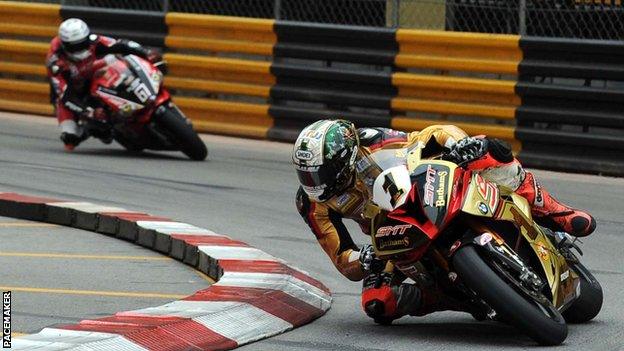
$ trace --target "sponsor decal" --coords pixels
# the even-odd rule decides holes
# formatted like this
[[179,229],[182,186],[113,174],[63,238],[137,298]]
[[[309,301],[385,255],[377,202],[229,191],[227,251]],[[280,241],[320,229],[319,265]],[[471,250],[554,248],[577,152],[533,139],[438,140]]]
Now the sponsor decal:
[[538,234],[537,230],[533,227],[533,224],[528,221],[515,207],[511,207],[510,210],[509,210],[514,218],[514,221],[521,226],[521,230],[522,230],[526,231],[530,238],[534,240],[538,235]]
[[351,198],[351,195],[347,193],[346,193],[339,196],[336,201],[337,206],[340,207],[344,206],[347,202],[348,203]]
[[446,180],[448,173],[447,171],[442,171],[438,173],[439,178],[439,182],[438,187],[436,191],[436,196],[437,194],[435,205],[437,207],[444,207],[446,204],[445,194]]
[[486,204],[482,202],[481,201],[478,205],[478,207],[479,211],[483,214],[487,214],[488,212],[488,208]]
[[295,154],[295,157],[301,160],[307,161],[312,160],[314,155],[313,154],[312,152],[306,150],[298,149]]
[[358,173],[361,173],[368,169],[371,165],[367,157],[361,157],[356,163],[356,169]]
[[569,270],[567,270],[560,275],[560,279],[562,282],[568,278],[569,276]]
[[4,291],[2,297],[3,306],[2,321],[2,348],[11,348],[11,291]]
[[544,248],[543,244],[539,243],[536,243],[537,247],[537,252],[539,257],[543,260],[547,260],[549,255],[547,250],[548,249]]
[[543,207],[544,205],[544,201],[541,189],[541,186],[534,178],[536,194],[535,197],[534,206]]
[[433,206],[434,202],[434,193],[435,191],[434,184],[436,180],[437,171],[430,166],[429,164],[426,173],[426,179],[424,187],[424,201],[425,205],[429,206]]
[[316,130],[310,130],[306,132],[303,137],[306,138],[317,140],[321,140],[323,136],[324,133],[322,131]]
[[379,227],[376,232],[375,237],[395,236],[396,235],[404,235],[406,230],[412,227],[412,225],[410,224],[404,224],[400,225],[388,226]]
[[484,233],[478,237],[478,241],[479,245],[483,246],[492,241],[493,237],[492,234],[488,233]]
[[[446,191],[446,178],[448,175],[448,171],[438,171],[430,166],[429,164],[426,173],[425,183],[424,188],[424,201],[425,205],[433,207],[444,207],[446,204],[445,189]],[[438,181],[437,188],[435,186],[436,181]]]
[[490,182],[484,180],[481,176],[477,174],[475,178],[477,185],[477,189],[479,193],[489,205],[493,212],[495,212],[499,201],[499,190],[497,186]]
[[298,165],[293,166],[298,170],[302,171],[311,172],[317,172],[320,166],[316,166]]
[[389,247],[400,246],[409,246],[409,240],[407,245],[403,239],[399,239],[397,240],[390,240],[381,242],[378,246],[379,249],[384,249]]

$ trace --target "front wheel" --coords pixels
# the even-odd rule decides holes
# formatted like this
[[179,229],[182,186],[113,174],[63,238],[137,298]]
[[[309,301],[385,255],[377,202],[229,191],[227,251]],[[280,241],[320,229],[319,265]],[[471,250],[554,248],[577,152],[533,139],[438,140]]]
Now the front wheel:
[[570,307],[563,312],[564,317],[568,323],[584,323],[594,318],[600,312],[603,302],[603,292],[600,284],[587,268],[580,263],[571,264],[570,268],[576,272],[580,278],[580,296],[574,301]]
[[558,345],[566,339],[568,330],[564,319],[557,309],[545,298],[539,299],[532,297],[518,289],[513,288],[505,279],[484,261],[474,246],[468,245],[458,250],[453,257],[452,262],[459,276],[466,286],[476,293],[483,300],[505,321],[518,328],[540,344],[545,345]]
[[173,104],[170,104],[165,107],[164,111],[155,116],[155,122],[172,138],[174,143],[179,146],[180,150],[191,159],[199,161],[203,160],[208,156],[208,151],[205,145],[193,128],[190,122]]

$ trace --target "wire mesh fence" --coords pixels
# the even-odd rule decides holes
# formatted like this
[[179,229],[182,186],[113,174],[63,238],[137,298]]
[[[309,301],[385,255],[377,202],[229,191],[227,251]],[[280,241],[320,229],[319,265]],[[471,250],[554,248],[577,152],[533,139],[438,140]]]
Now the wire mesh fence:
[[273,18],[283,20],[370,26],[410,28],[474,32],[520,34],[542,36],[622,40],[624,36],[624,0],[140,0],[25,0],[29,2],[44,2],[68,5],[100,7],[147,11],[171,11],[262,18]]

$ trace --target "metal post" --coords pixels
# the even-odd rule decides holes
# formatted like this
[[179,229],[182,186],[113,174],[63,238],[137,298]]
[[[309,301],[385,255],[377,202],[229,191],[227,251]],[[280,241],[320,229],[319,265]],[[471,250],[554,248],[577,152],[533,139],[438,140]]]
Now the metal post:
[[518,34],[522,35],[526,35],[526,0],[519,0],[519,15],[518,19],[519,21],[518,25],[519,29],[519,33]]
[[274,0],[274,19],[276,20],[280,20],[281,18],[281,0]]
[[169,10],[170,5],[170,1],[168,0],[163,0],[163,12],[166,14]]

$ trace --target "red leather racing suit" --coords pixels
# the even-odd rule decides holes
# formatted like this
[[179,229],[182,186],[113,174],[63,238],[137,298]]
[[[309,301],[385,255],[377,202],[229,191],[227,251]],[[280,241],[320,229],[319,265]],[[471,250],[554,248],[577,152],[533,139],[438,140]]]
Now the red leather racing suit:
[[90,81],[93,74],[93,64],[95,60],[109,54],[133,54],[146,59],[155,54],[132,41],[115,39],[94,34],[90,34],[89,38],[90,44],[89,49],[90,53],[89,57],[79,62],[73,61],[64,53],[60,39],[56,37],[52,39],[46,60],[47,71],[51,87],[51,102],[56,106],[56,115],[60,125],[63,121],[76,119],[79,114],[83,112],[88,105],[85,104],[85,98],[88,94]]

